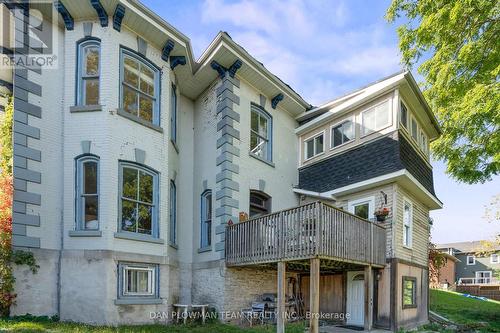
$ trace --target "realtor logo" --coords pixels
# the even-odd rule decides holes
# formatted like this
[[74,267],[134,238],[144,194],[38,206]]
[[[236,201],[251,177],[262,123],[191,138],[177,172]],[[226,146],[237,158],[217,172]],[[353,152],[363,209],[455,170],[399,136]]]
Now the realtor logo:
[[44,0],[17,1],[13,0],[0,0],[0,47],[4,55],[1,59],[0,65],[0,69],[23,67],[24,68],[49,68],[53,69],[57,68],[57,57],[55,53],[57,49],[57,22],[58,16],[52,1]]

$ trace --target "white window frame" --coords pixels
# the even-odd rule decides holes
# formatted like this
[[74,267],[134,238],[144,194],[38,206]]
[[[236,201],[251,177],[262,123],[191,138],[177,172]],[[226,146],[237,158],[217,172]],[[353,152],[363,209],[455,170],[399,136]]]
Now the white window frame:
[[[330,127],[330,150],[336,149],[340,147],[350,143],[354,141],[356,137],[356,128],[355,124],[354,117],[350,117],[350,118],[345,119],[336,123],[331,126]],[[343,124],[347,122],[350,122],[352,127],[352,137],[347,141],[337,146],[334,146],[334,139],[333,130],[340,125],[340,126],[345,125]]]
[[[307,161],[312,159],[325,153],[325,138],[326,130],[322,131],[317,133],[305,139],[304,139],[303,143],[304,151],[304,161]],[[321,152],[317,153],[316,152],[316,138],[321,137],[319,136],[323,136],[323,148]],[[307,143],[312,140],[313,140],[313,150],[314,154],[310,157],[308,159],[307,154],[308,150],[307,149]]]
[[[490,263],[492,264],[496,264],[500,263],[500,255],[496,253],[492,253],[491,255],[490,253]],[[494,256],[496,259],[496,261],[493,260]]]
[[[390,126],[392,122],[392,118],[391,105],[389,99],[387,99],[383,101],[374,105],[369,108],[364,110],[360,113],[361,133],[361,137],[364,137],[382,130]],[[387,122],[383,124],[381,124],[374,129],[372,130],[366,130],[364,122],[364,116],[366,113],[371,111],[384,104],[387,104],[387,112],[388,116],[387,118]]]
[[[402,243],[403,241],[403,246],[409,249],[413,248],[412,247],[413,237],[413,203],[408,198],[404,197],[403,200],[403,236]],[[408,205],[410,209],[410,215],[409,219],[408,224],[406,224],[405,217],[405,206]],[[408,236],[406,236],[406,229],[408,226]]]
[[[419,140],[419,125],[417,120],[415,116],[411,115],[410,120],[410,128],[409,130],[410,136],[413,141],[417,143],[417,147],[418,145],[420,148]],[[414,136],[413,125],[413,121],[415,122],[416,126],[415,130],[416,132],[416,139]]]
[[[421,127],[420,129],[420,140],[419,144],[420,148],[425,155],[427,156],[428,154],[428,139],[427,135]],[[425,138],[425,143],[424,141]]]
[[[491,283],[491,281],[493,277],[492,271],[476,271],[475,274],[475,279],[476,283],[479,283],[479,279],[483,279],[484,280],[480,283],[482,284],[486,284]],[[484,274],[484,273],[488,273],[490,275],[487,277],[481,277],[477,275]],[[485,281],[485,279],[488,279],[488,281]]]
[[368,220],[373,220],[374,216],[375,204],[375,198],[374,196],[370,196],[368,197],[364,197],[359,199],[353,200],[348,201],[348,210],[351,214],[355,214],[355,207],[359,205],[367,203],[369,204],[368,215]]
[[[408,125],[411,114],[407,104],[402,100],[404,99],[400,99],[399,110],[399,123],[403,125],[403,128],[409,132],[409,127]],[[406,110],[406,123],[403,123],[402,120],[402,106],[404,106]]]
[[[467,265],[470,266],[475,265],[476,263],[476,259],[475,255],[467,255],[466,262]],[[473,259],[472,263],[469,263],[469,258],[472,258]]]
[[[159,266],[156,264],[134,263],[128,263],[120,262],[118,266],[119,271],[118,276],[119,281],[118,296],[119,299],[133,299],[142,298],[155,299],[159,298]],[[128,271],[140,271],[148,273],[148,292],[131,292],[127,290],[128,283]]]

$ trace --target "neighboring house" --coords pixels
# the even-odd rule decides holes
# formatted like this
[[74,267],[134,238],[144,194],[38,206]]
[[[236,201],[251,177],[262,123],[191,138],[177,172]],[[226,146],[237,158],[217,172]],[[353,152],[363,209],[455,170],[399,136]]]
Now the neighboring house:
[[431,282],[430,287],[432,288],[451,289],[455,288],[455,282],[456,266],[459,259],[452,255],[448,253],[443,253],[444,259],[445,261],[443,266],[439,269],[437,279],[434,284],[432,280]]
[[[219,311],[239,311],[264,293],[278,293],[278,308],[296,288],[287,288],[286,281],[297,281],[309,310],[350,313],[345,324],[389,329],[410,328],[428,321],[428,269],[429,211],[443,206],[435,194],[428,144],[440,135],[439,126],[409,71],[398,73],[314,109],[222,31],[197,61],[193,57],[189,39],[137,1],[63,1],[55,2],[62,21],[53,26],[57,34],[59,69],[16,69],[14,84],[15,99],[13,246],[32,250],[41,269],[33,276],[27,268],[15,268],[17,301],[11,314],[59,315],[62,320],[102,324],[149,323],[149,312],[170,311],[173,303],[208,304]],[[375,213],[384,210],[389,214],[379,222],[375,222]],[[318,332],[318,319],[311,319],[311,332]]]
[[484,255],[485,249],[482,241],[474,241],[470,242],[461,242],[436,245],[437,249],[457,258],[454,281],[459,285],[499,285],[500,283],[498,276],[500,269],[500,246],[495,247],[492,252]]

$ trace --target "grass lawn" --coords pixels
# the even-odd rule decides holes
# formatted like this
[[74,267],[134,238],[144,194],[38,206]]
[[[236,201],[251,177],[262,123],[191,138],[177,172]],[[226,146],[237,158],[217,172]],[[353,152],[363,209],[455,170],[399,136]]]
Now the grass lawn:
[[[0,332],[13,332],[32,333],[39,332],[62,333],[84,332],[99,333],[190,333],[275,333],[276,327],[271,325],[248,327],[243,328],[232,325],[216,323],[209,323],[205,325],[144,325],[140,326],[100,327],[78,324],[57,322],[42,318],[24,318],[0,319]],[[295,333],[304,333],[305,323],[293,323],[286,326],[286,332]]]
[[[458,293],[439,290],[430,290],[430,309],[435,312],[458,324],[467,325],[471,330],[475,328],[482,332],[500,332],[500,302],[494,301],[483,301],[465,297]],[[483,323],[487,326],[482,327]]]

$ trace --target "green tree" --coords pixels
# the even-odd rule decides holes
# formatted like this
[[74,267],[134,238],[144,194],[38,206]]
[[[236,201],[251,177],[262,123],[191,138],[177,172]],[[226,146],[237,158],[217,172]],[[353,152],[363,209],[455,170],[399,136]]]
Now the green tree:
[[424,94],[430,105],[436,113],[443,130],[443,135],[432,144],[433,156],[447,162],[447,173],[459,181],[470,183],[485,182],[500,173],[500,33],[500,2],[493,0],[393,0],[385,15],[389,22],[394,22],[402,15],[405,22],[398,27],[399,43],[403,64],[410,69],[418,63],[418,71],[424,78],[423,86]]

